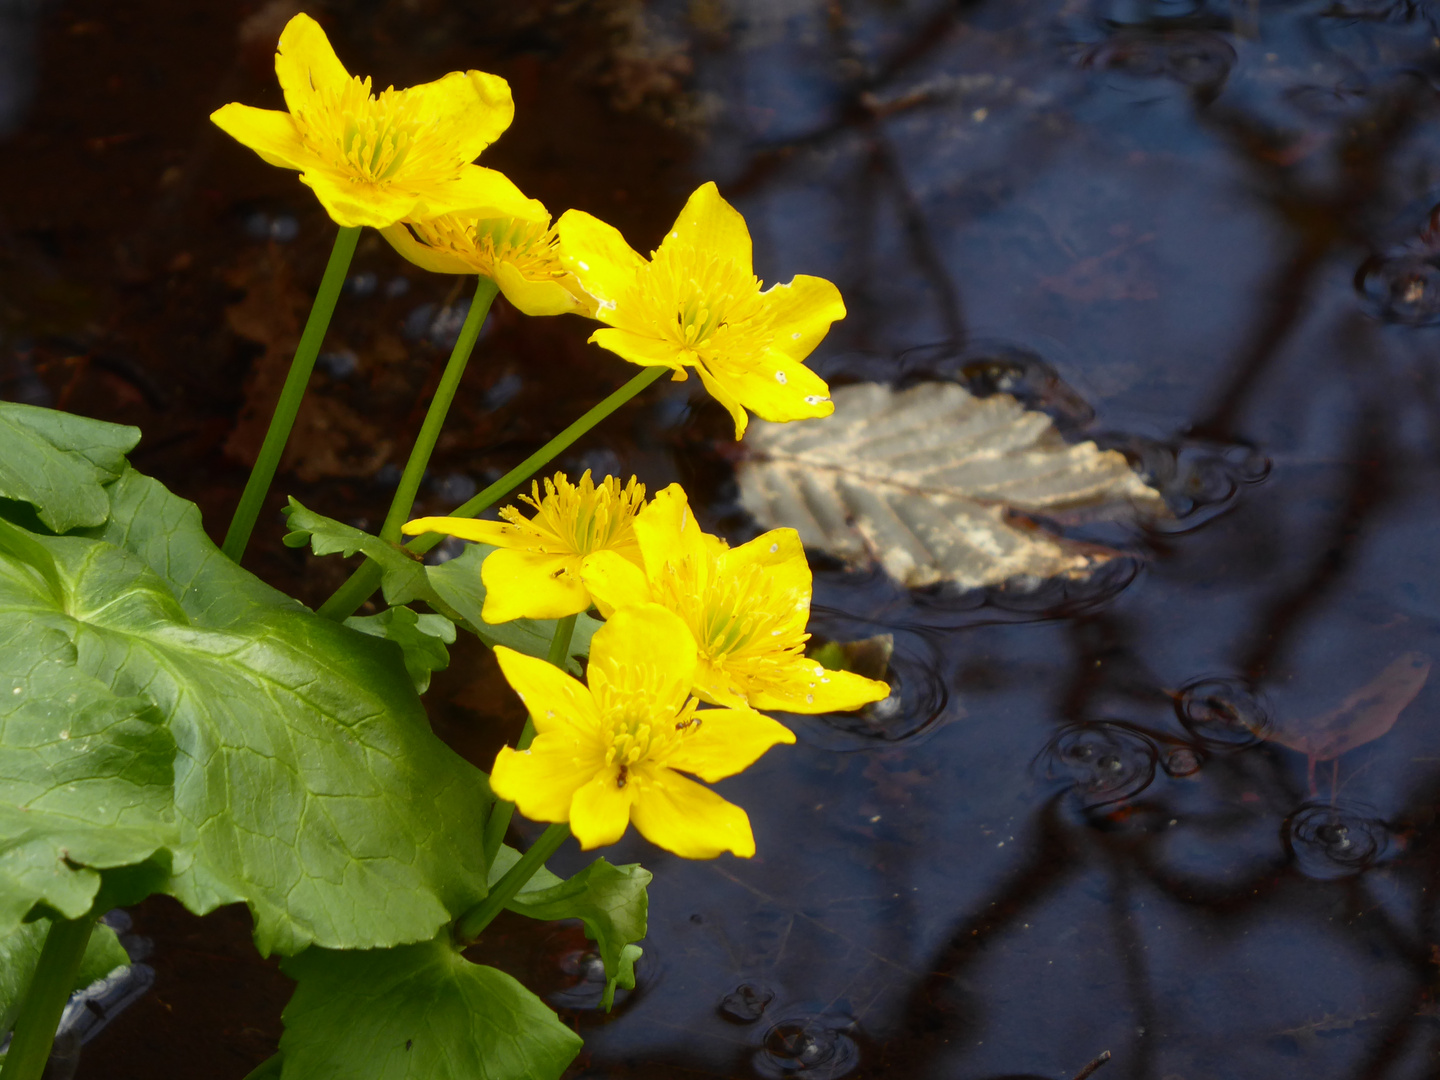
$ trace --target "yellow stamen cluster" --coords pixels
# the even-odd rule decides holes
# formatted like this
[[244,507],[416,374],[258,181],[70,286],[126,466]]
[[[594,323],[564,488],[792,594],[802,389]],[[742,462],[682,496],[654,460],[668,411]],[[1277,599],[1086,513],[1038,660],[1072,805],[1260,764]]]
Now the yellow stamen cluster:
[[687,361],[711,367],[722,358],[734,367],[764,355],[773,338],[773,318],[760,296],[760,282],[745,265],[685,245],[673,244],[660,247],[638,272],[631,307],[637,322],[663,328],[677,349],[686,350],[694,359]]
[[562,472],[545,480],[543,497],[538,482],[532,484],[532,494],[518,497],[536,510],[535,516],[527,519],[515,506],[502,508],[499,515],[509,523],[508,531],[513,531],[529,542],[524,549],[533,552],[582,554],[595,551],[620,548],[635,544],[633,522],[635,515],[644,504],[645,486],[632,477],[622,488],[620,478],[609,476],[596,487],[588,469],[577,484],[572,484]]
[[424,100],[390,87],[377,96],[371,93],[371,78],[353,77],[338,88],[318,88],[314,97],[292,114],[303,142],[311,151],[331,161],[343,161],[353,171],[353,181],[380,185],[394,177],[412,155],[431,160],[410,160],[412,171],[458,173],[458,164],[448,140],[437,138],[436,121],[422,111]]
[[700,720],[694,716],[699,702],[688,695],[689,687],[675,680],[673,672],[660,671],[653,664],[631,664],[634,669],[621,684],[615,672],[608,679],[598,667],[590,672],[591,689],[602,719],[601,739],[609,741],[604,756],[605,765],[617,767],[616,786],[622,788],[630,781],[629,769],[645,761],[664,761],[679,741],[700,728]]
[[568,273],[560,264],[555,250],[558,242],[555,232],[545,222],[511,218],[468,220],[453,216],[444,216],[427,222],[411,224],[411,229],[418,239],[430,248],[455,254],[471,265],[476,272],[493,279],[497,276],[497,269],[503,262],[512,265],[528,280],[561,279]]

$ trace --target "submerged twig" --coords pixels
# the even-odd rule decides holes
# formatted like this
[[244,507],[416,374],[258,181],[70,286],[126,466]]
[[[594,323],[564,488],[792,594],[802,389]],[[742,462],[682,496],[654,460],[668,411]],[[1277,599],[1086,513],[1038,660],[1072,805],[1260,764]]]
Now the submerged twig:
[[1099,1055],[1086,1065],[1072,1080],[1086,1080],[1091,1076],[1102,1066],[1106,1063],[1111,1060],[1112,1055],[1110,1051],[1106,1050]]

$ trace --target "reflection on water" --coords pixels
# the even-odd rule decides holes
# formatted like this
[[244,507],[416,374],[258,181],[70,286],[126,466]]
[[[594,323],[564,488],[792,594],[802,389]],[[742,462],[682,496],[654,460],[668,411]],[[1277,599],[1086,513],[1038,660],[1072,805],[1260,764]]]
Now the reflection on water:
[[[1078,537],[1125,551],[1086,581],[1019,581],[987,591],[915,590],[816,559],[815,633],[840,642],[892,634],[895,698],[852,716],[792,718],[801,741],[720,787],[753,815],[759,856],[687,864],[630,837],[609,858],[652,867],[651,932],[635,989],[609,1017],[594,1008],[604,983],[579,932],[503,924],[525,976],[587,1036],[576,1076],[1067,1077],[1108,1049],[1100,1078],[1320,1078],[1429,1076],[1440,1059],[1434,940],[1440,885],[1435,687],[1414,680],[1385,732],[1362,743],[1293,738],[1408,656],[1439,657],[1440,249],[1440,8],[1420,0],[675,0],[505,4],[488,13],[422,0],[328,3],[342,53],[401,86],[453,66],[490,66],[515,84],[519,116],[492,161],[557,211],[573,204],[616,221],[639,247],[652,245],[696,180],[713,177],[749,218],[764,280],[816,273],[838,281],[850,309],[813,361],[834,382],[956,380],[976,394],[1008,393],[1051,415],[1064,433],[1120,450],[1163,494],[1174,517],[1147,525],[1062,521]],[[222,515],[244,474],[220,454],[262,343],[230,332],[224,312],[261,283],[314,281],[329,235],[298,185],[199,135],[205,110],[233,97],[266,105],[270,75],[235,43],[244,4],[167,33],[192,35],[136,62],[161,5],[140,3],[125,24],[76,1],[54,11],[31,122],[0,158],[0,286],[0,383],[7,398],[51,402],[146,427],[141,465]],[[413,275],[382,247],[361,250],[315,395],[365,452],[411,427],[464,304],[448,283]],[[421,510],[497,475],[623,377],[571,321],[522,321],[500,305]],[[690,384],[659,387],[572,456],[706,491],[711,524],[743,540],[723,419]],[[166,1075],[143,1031],[170,1022],[151,996],[87,1049],[80,1076]],[[327,513],[380,520],[391,462],[292,481],[294,494]],[[438,728],[468,747],[485,744],[482,676],[452,668],[429,697]],[[205,972],[167,970],[160,930],[155,993],[179,1010],[206,995]],[[278,528],[254,556],[258,571],[291,586],[305,568],[278,544]],[[183,1033],[216,1044],[247,1026],[212,1015]],[[85,68],[83,93],[42,74]],[[159,100],[165,90],[166,130],[141,128]]]

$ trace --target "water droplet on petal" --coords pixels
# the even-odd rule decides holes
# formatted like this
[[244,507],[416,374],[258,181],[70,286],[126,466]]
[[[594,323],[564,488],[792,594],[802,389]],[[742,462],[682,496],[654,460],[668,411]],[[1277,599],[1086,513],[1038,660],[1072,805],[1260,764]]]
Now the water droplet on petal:
[[777,382],[782,385],[787,385],[787,378],[783,371],[777,371],[775,373],[775,377]]

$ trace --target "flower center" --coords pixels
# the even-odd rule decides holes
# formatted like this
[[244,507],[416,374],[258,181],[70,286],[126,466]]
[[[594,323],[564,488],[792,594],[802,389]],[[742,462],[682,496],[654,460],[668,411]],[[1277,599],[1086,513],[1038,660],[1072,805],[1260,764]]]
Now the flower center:
[[716,665],[739,666],[750,678],[763,680],[773,668],[778,675],[779,668],[803,652],[810,597],[791,588],[778,586],[764,567],[752,564],[726,574],[718,559],[711,558],[709,573],[701,576],[691,557],[667,566],[659,582],[654,583],[661,602],[681,616],[693,632],[702,655]]
[[544,223],[511,218],[500,218],[465,221],[450,214],[425,223],[415,223],[410,226],[421,241],[430,247],[451,252],[471,263],[481,274],[494,279],[496,267],[502,262],[512,264],[527,280],[560,279],[567,273],[556,257],[557,235]]
[[632,305],[638,321],[650,327],[660,327],[667,338],[681,348],[693,352],[702,363],[749,360],[765,353],[774,337],[768,309],[760,297],[760,282],[748,268],[685,245],[669,244],[652,253],[652,260],[639,271]]
[[636,545],[633,521],[644,501],[645,487],[633,478],[622,488],[618,477],[607,477],[597,488],[588,469],[578,485],[570,483],[562,472],[544,481],[545,495],[541,497],[538,483],[532,484],[532,495],[519,497],[536,510],[535,516],[527,520],[515,507],[506,507],[499,512],[514,528],[532,540],[529,550],[553,554],[584,555],[603,550],[614,550]]
[[[319,90],[315,106],[294,114],[301,136],[310,149],[350,174],[353,181],[382,185],[392,180],[408,160],[413,166],[416,146],[427,147],[435,141],[429,133],[436,122],[417,111],[417,99],[391,87],[377,95],[371,93],[371,78],[353,78],[339,89],[327,88]],[[461,162],[455,161],[450,168],[458,168]]]
[[623,684],[601,672],[591,672],[592,689],[602,716],[602,737],[608,740],[605,756],[605,765],[618,767],[617,786],[624,787],[629,781],[629,771],[638,764],[648,761],[663,761],[677,743],[699,728],[701,721],[696,715],[698,700],[688,696],[688,689],[650,665],[641,664],[626,674]]

